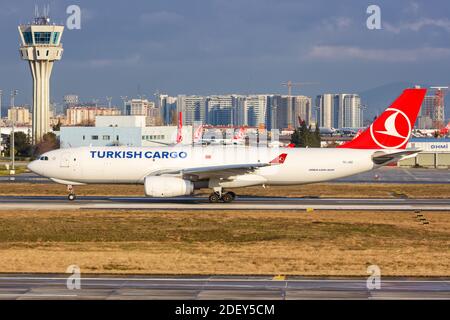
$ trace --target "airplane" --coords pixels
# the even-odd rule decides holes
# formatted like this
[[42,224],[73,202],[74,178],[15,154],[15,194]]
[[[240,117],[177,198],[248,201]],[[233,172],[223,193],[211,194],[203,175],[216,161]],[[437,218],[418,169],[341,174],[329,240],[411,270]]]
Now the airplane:
[[209,145],[241,145],[245,144],[245,128],[241,127],[237,133],[232,136],[234,137],[228,138],[215,138],[214,136],[210,137],[204,137],[203,130],[203,126],[201,125],[194,131],[194,144]]
[[447,136],[449,134],[450,130],[450,121],[445,128],[440,129],[439,134],[442,136]]
[[332,128],[324,127],[319,127],[319,131],[321,135],[328,135],[332,136],[337,133],[337,130],[335,128],[331,127]]
[[341,178],[368,171],[397,161],[416,156],[420,149],[405,149],[427,89],[405,89],[405,90],[375,121],[356,138],[336,148],[274,148],[251,146],[215,146],[199,147],[182,145],[154,147],[84,147],[53,150],[42,154],[40,158],[31,162],[27,167],[34,173],[49,178],[53,181],[67,186],[69,201],[76,198],[73,186],[87,184],[142,184],[146,197],[171,197],[192,195],[196,189],[205,188],[213,189],[208,199],[212,203],[222,202],[229,203],[237,197],[231,189],[241,187],[264,185],[296,185],[320,182]]

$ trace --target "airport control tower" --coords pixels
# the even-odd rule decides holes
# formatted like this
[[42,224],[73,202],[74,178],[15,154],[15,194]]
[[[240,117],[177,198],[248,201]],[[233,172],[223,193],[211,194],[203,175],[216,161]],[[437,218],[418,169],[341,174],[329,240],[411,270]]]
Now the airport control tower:
[[61,59],[63,51],[61,40],[62,34],[64,29],[64,25],[51,24],[47,13],[40,17],[38,13],[34,19],[33,23],[22,25],[18,27],[22,44],[21,43],[20,52],[21,58],[28,61],[31,71],[33,79],[33,112],[32,132],[33,142],[36,143],[40,141],[45,133],[50,131],[49,121],[50,115],[49,111],[50,91],[50,78],[54,61]]

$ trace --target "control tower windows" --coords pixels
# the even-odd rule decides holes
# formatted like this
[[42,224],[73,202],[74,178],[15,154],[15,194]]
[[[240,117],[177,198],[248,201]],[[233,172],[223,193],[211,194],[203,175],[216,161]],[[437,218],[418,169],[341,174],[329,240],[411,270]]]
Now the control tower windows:
[[59,37],[60,33],[58,32],[54,32],[53,35],[52,40],[52,44],[56,45],[57,44],[58,44]]
[[34,32],[35,44],[49,44],[50,42],[50,40],[51,32]]
[[33,42],[32,33],[30,32],[23,32],[23,34],[24,40],[27,45],[29,45],[33,44]]

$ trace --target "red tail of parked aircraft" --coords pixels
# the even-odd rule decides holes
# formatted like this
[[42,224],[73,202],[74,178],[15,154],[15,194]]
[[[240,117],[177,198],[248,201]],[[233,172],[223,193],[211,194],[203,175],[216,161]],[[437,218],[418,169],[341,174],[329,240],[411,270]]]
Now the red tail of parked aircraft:
[[178,124],[177,133],[176,143],[181,143],[183,139],[182,136],[182,112],[179,112],[178,120]]

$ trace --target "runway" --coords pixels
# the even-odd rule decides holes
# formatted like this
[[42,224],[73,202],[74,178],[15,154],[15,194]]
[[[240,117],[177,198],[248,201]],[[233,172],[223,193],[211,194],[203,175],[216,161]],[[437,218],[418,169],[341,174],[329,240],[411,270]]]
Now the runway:
[[375,210],[379,211],[392,210],[405,210],[450,211],[450,199],[416,199],[390,198],[384,199],[374,198],[368,199],[346,198],[299,198],[277,197],[239,197],[232,203],[209,203],[206,197],[201,197],[152,198],[138,197],[103,197],[93,196],[79,197],[76,201],[70,202],[63,196],[0,196],[0,210],[69,210],[92,209],[115,209],[138,210],[232,210],[306,210],[310,209],[319,210]]
[[153,299],[189,300],[254,299],[287,300],[306,299],[450,299],[450,278],[391,278],[381,279],[381,289],[368,290],[365,278],[319,278],[287,277],[281,280],[267,276],[255,277],[233,276],[229,277],[213,276],[197,277],[149,276],[103,276],[81,275],[80,289],[68,290],[67,285],[67,275],[46,275],[26,274],[14,275],[2,274],[0,278],[0,299]]

